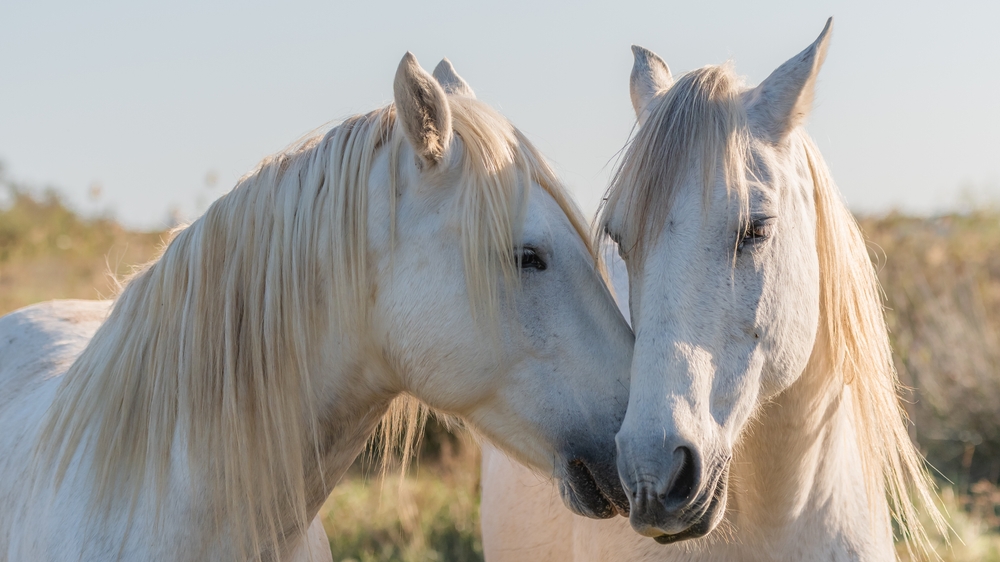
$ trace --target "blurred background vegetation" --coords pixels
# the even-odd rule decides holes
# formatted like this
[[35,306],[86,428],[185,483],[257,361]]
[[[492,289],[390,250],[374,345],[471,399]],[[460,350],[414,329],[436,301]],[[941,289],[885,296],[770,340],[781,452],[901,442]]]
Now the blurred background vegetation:
[[[956,535],[950,548],[940,541],[940,555],[946,560],[1000,560],[1000,354],[1000,210],[986,209],[925,219],[895,214],[861,218],[887,297],[887,312],[898,371],[910,390],[906,397],[914,439],[937,472],[941,495]],[[392,560],[469,562],[483,560],[479,529],[479,450],[471,438],[459,431],[454,433],[431,419],[418,458],[403,477],[380,478],[379,460],[370,455],[361,458],[337,487],[321,511],[336,561],[368,562]],[[71,210],[55,191],[31,189],[7,179],[0,167],[0,315],[32,303],[55,298],[104,298],[113,296],[119,279],[155,256],[166,232],[135,232],[124,229],[110,217],[85,218]]]

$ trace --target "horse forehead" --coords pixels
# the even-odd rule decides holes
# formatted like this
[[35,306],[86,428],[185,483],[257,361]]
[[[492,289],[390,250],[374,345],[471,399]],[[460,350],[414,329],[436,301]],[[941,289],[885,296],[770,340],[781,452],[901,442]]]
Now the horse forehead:
[[739,210],[733,189],[728,188],[721,173],[717,173],[707,186],[703,180],[698,169],[693,170],[674,193],[664,223],[660,226],[661,232],[660,242],[670,245],[671,241],[687,238],[696,238],[701,236],[701,230],[720,221],[729,222],[731,211]]
[[527,207],[524,219],[524,229],[526,234],[537,235],[550,234],[560,230],[562,226],[569,227],[569,221],[563,210],[551,194],[535,182],[531,182],[527,189],[526,195],[528,199]]
[[812,202],[812,182],[809,176],[810,169],[803,150],[792,139],[785,145],[777,147],[766,141],[755,139],[751,151],[749,180],[751,203],[778,205],[783,200],[787,202]]

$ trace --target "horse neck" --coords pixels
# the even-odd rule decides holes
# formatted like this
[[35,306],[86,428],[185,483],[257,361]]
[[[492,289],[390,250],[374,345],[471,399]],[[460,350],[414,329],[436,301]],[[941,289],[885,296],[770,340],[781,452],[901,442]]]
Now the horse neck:
[[[315,400],[304,409],[305,415],[311,413],[315,416],[312,424],[303,424],[307,433],[299,440],[304,444],[302,473],[305,498],[306,522],[314,520],[326,499],[364,449],[366,444],[389,409],[393,395],[380,385],[382,367],[367,353],[352,344],[349,349],[343,343],[328,346],[310,367]],[[300,515],[291,504],[276,505],[275,521],[284,526],[280,531],[279,558],[297,560],[309,529],[296,525]],[[335,329],[327,341],[336,341],[339,336],[342,342],[353,341],[356,334],[337,333]],[[229,513],[227,524],[241,525],[246,523],[240,513]],[[233,550],[233,545],[221,543],[222,552]],[[253,552],[253,544],[247,543],[244,548],[248,552]],[[215,543],[212,538],[208,538],[209,544]]]
[[304,452],[307,501],[311,512],[317,510],[336,484],[358,456],[388,410],[394,394],[379,385],[382,376],[380,362],[355,356],[349,361],[325,362],[318,372],[327,380],[314,382],[313,387],[318,389],[316,402],[312,406],[312,411],[316,413],[316,434],[305,436],[304,442],[314,446],[313,450]]
[[730,498],[730,521],[743,542],[765,543],[776,553],[784,548],[801,554],[804,544],[819,551],[848,553],[881,552],[892,542],[885,537],[872,537],[871,515],[868,506],[861,457],[856,438],[851,389],[838,374],[812,367],[807,369],[793,385],[765,405],[746,433],[733,459]]
[[[315,422],[304,426],[314,428],[315,432],[301,440],[312,448],[303,452],[303,471],[307,521],[313,520],[332,491],[360,454],[387,414],[398,391],[397,377],[368,331],[361,328],[365,323],[334,318],[326,328],[327,334],[317,340],[319,349],[310,362],[312,402],[305,411],[313,413]],[[281,558],[298,560],[311,529],[292,527],[282,530],[284,540]],[[289,511],[279,516],[279,521],[296,522],[296,513]]]

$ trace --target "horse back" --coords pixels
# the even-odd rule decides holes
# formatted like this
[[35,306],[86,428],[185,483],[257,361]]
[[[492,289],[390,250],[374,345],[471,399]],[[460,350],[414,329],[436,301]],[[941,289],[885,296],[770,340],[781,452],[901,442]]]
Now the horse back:
[[110,309],[111,301],[62,300],[42,303],[25,307],[0,318],[0,417],[11,403],[20,402],[29,394],[50,382],[57,385],[56,379],[64,373],[84,348],[106,317]]

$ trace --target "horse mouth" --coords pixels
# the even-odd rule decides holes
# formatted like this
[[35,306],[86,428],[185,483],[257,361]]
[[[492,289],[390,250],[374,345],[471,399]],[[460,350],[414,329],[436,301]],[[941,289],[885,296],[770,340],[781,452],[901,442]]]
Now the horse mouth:
[[579,515],[597,519],[604,519],[619,515],[627,517],[629,513],[629,504],[626,496],[619,486],[612,484],[601,485],[586,462],[581,459],[574,459],[567,464],[565,477],[560,480],[560,492],[566,506]]
[[708,535],[720,523],[725,510],[727,496],[728,470],[728,465],[718,479],[710,495],[706,495],[678,514],[679,518],[691,521],[688,527],[679,532],[670,534],[666,533],[652,537],[655,541],[661,544],[670,544],[686,540],[698,538]]

